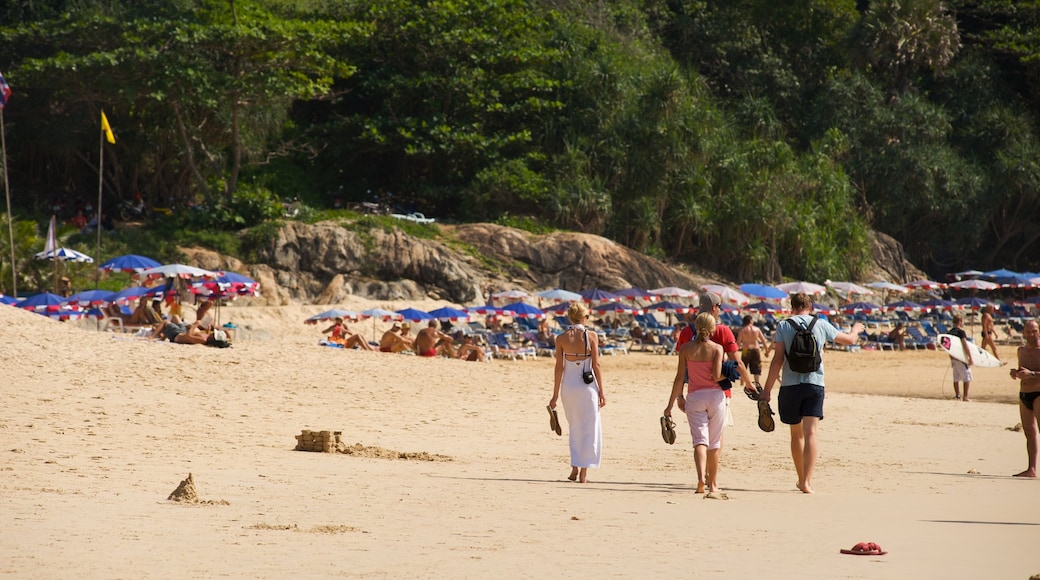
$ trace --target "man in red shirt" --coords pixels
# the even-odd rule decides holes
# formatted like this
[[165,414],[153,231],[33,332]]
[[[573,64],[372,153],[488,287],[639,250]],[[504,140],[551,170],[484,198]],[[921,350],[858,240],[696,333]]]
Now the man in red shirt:
[[[707,292],[700,295],[698,313],[691,312],[686,314],[688,325],[682,329],[677,341],[676,352],[684,344],[692,340],[694,335],[693,326],[693,321],[700,312],[710,312],[717,321],[715,332],[711,335],[711,340],[722,347],[727,360],[735,361],[743,384],[746,390],[757,390],[752,387],[752,378],[738,355],[739,347],[732,330],[727,326],[718,322],[721,311],[721,298],[718,294]],[[731,392],[726,390],[726,396],[731,398]]]

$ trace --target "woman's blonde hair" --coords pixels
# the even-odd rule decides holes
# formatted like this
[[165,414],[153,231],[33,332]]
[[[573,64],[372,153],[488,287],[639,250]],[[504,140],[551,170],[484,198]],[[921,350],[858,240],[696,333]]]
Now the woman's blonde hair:
[[698,315],[695,320],[695,328],[697,332],[696,339],[702,341],[707,341],[714,332],[716,328],[716,322],[714,317],[711,313],[705,312]]
[[574,324],[580,324],[585,320],[589,313],[588,307],[583,302],[575,302],[570,305],[567,314],[569,320]]

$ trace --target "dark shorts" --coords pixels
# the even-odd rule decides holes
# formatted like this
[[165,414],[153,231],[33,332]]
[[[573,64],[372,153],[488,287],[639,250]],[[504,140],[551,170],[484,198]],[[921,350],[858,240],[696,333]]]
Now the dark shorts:
[[1034,410],[1034,404],[1037,398],[1040,397],[1040,391],[1036,391],[1034,392],[1020,392],[1019,396],[1022,403],[1024,405],[1030,410]]
[[793,425],[800,423],[803,417],[817,417],[823,420],[824,387],[805,383],[781,387],[778,398],[778,409],[781,421],[785,424]]
[[758,349],[747,349],[742,351],[741,359],[743,363],[747,368],[750,374],[755,375],[760,375],[762,371],[761,360],[761,351]]

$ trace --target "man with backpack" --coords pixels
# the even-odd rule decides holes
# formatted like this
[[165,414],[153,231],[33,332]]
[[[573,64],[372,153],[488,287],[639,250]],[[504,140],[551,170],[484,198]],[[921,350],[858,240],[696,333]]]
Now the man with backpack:
[[791,452],[798,478],[798,488],[804,493],[813,493],[811,482],[817,456],[817,433],[819,422],[823,417],[824,387],[824,369],[821,356],[823,345],[831,341],[845,345],[855,344],[864,328],[862,323],[856,322],[849,333],[841,332],[826,320],[812,314],[812,303],[810,297],[802,292],[790,295],[793,315],[778,325],[774,340],[775,352],[772,359],[763,393],[758,398],[768,404],[774,384],[782,376],[778,407],[781,421],[791,427]]

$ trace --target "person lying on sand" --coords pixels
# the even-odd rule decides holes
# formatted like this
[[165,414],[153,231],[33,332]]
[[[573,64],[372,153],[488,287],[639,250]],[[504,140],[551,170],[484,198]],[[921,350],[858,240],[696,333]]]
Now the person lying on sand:
[[173,315],[169,320],[165,320],[153,326],[153,334],[149,337],[151,340],[160,339],[166,339],[172,342],[180,344],[206,344],[209,337],[208,333],[200,329],[197,322],[187,327],[183,324],[179,316]]

